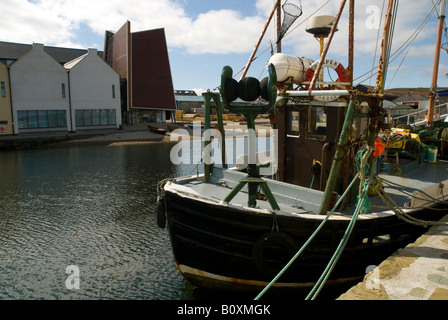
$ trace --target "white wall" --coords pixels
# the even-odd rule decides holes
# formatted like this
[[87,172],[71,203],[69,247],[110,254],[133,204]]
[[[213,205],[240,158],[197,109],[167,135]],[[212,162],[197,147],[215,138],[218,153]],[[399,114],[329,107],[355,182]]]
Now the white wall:
[[[66,110],[66,114],[68,119],[69,113],[69,92],[67,71],[61,65],[45,52],[43,44],[34,44],[32,50],[20,59],[11,65],[10,71],[11,83],[11,92],[14,116],[14,132],[19,134],[17,111],[22,110]],[[65,83],[65,99],[62,95],[62,83]],[[67,120],[67,131],[70,124],[69,119]]]
[[[116,109],[116,128],[122,124],[121,113],[120,90],[120,79],[118,74],[97,55],[97,49],[89,49],[88,54],[76,63],[67,63],[64,67],[69,68],[70,72],[71,106],[73,119],[75,119],[75,114],[76,110],[85,109]],[[115,97],[113,97],[112,90],[112,86],[115,86]],[[73,124],[75,127],[75,120]]]

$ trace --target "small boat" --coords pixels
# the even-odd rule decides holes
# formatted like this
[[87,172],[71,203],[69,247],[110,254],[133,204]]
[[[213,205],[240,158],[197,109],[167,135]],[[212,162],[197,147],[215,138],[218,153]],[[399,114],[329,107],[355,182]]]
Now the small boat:
[[148,124],[148,128],[151,132],[162,135],[166,135],[167,129],[159,127],[155,125]]
[[[231,291],[294,290],[311,290],[309,297],[314,299],[324,285],[340,285],[362,279],[368,267],[379,264],[398,249],[413,241],[442,217],[440,210],[448,208],[448,162],[440,158],[447,157],[446,151],[434,162],[433,137],[448,127],[446,123],[432,123],[432,134],[419,135],[415,132],[392,129],[385,121],[387,115],[382,106],[385,63],[379,63],[378,74],[379,83],[373,93],[362,93],[353,88],[353,78],[339,62],[325,57],[325,48],[316,62],[279,54],[274,55],[268,65],[269,76],[258,84],[253,78],[243,78],[238,82],[232,78],[233,70],[227,66],[222,70],[220,92],[204,92],[206,119],[210,111],[210,100],[214,100],[219,111],[222,102],[225,109],[245,117],[249,131],[254,128],[254,120],[258,114],[269,113],[274,117],[278,137],[277,156],[272,157],[272,165],[279,168],[272,178],[262,177],[254,155],[253,141],[249,134],[249,164],[242,169],[211,166],[206,152],[204,159],[204,174],[163,180],[158,187],[158,225],[168,230],[177,267],[184,278],[199,287]],[[308,26],[310,31],[327,32],[329,46],[344,7],[342,4],[338,15],[326,27],[318,24],[329,19],[313,19],[318,25]],[[317,78],[323,66],[335,69],[339,77],[338,81],[329,83]],[[248,107],[235,106],[231,102],[238,98],[258,102]],[[225,136],[220,142],[224,151]],[[204,150],[210,142],[206,136]],[[349,45],[349,57],[354,49]],[[211,128],[206,120],[205,129]],[[278,0],[273,10],[278,10]]]
[[167,123],[167,127],[169,131],[173,132],[174,131],[181,128],[184,128],[184,124],[182,123]]

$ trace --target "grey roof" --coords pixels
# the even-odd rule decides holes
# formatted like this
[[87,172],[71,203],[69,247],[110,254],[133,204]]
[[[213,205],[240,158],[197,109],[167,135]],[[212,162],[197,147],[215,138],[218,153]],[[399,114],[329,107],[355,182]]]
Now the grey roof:
[[[32,49],[32,44],[22,44],[18,43],[4,42],[0,41],[0,60],[17,60],[23,56]],[[89,50],[66,48],[54,47],[48,46],[44,46],[44,50],[57,61],[62,64],[64,64],[77,58],[87,53]],[[104,52],[98,51],[98,56],[102,57]]]
[[[201,94],[201,96],[178,95],[175,95],[175,100],[178,102],[205,102],[204,98]],[[238,98],[234,101],[233,100],[234,103],[247,104],[252,104],[252,102],[243,101],[242,99]],[[221,101],[222,103],[222,98]]]

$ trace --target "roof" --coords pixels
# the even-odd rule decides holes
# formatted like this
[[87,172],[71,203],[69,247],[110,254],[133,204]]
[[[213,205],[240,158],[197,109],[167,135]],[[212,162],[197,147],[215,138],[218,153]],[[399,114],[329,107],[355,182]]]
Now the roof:
[[[175,100],[178,102],[205,102],[204,97],[202,96],[198,96],[180,95],[175,95]],[[243,101],[243,100],[239,98],[232,102],[243,104],[251,104],[252,102]],[[222,103],[222,98],[221,101]]]
[[71,69],[86,57],[89,54],[85,54],[83,55],[78,57],[64,64],[64,68],[69,69]]
[[[17,60],[19,59],[32,49],[32,44],[24,44],[18,43],[4,42],[0,41],[0,60]],[[46,46],[44,46],[44,51],[48,53],[53,59],[62,64],[64,64],[77,58],[87,53],[89,51],[83,49],[65,48]],[[98,51],[98,56],[102,57],[104,52]]]
[[203,96],[199,96],[181,95],[175,95],[175,100],[181,102],[204,102],[204,98]]

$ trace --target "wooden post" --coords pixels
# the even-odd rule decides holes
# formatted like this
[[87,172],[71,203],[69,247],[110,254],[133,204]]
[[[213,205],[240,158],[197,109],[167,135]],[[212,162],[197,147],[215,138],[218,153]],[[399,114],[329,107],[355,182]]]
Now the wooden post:
[[439,18],[438,26],[438,30],[436,43],[436,47],[434,59],[432,81],[430,91],[430,95],[428,111],[427,118],[427,127],[432,127],[434,111],[435,103],[435,99],[437,92],[437,81],[439,64],[441,44],[442,37],[443,27],[445,16],[446,0],[442,0]]

